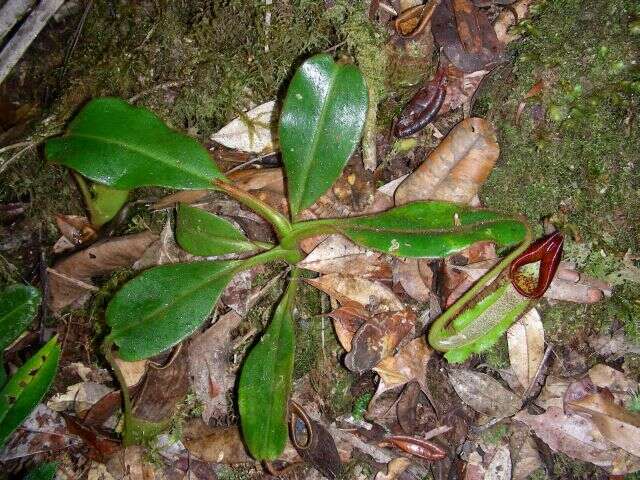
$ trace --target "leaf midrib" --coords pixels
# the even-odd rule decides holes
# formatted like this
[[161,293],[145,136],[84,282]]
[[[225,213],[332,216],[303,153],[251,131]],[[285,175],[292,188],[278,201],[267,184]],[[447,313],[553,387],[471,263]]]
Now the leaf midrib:
[[171,162],[170,157],[163,155],[155,156],[139,148],[137,148],[131,145],[115,139],[82,133],[72,132],[68,136],[73,137],[83,138],[95,141],[118,146],[122,148],[136,153],[153,160],[159,161],[163,164],[179,171],[182,170],[194,176],[200,180],[204,180],[208,183],[212,182],[216,177],[209,178],[208,176],[202,176],[201,173],[192,170],[183,166],[179,167],[174,163]]
[[171,299],[173,300],[170,304],[156,308],[143,317],[136,323],[129,322],[117,330],[118,334],[114,335],[118,326],[111,325],[109,321],[108,322],[112,329],[112,333],[114,340],[121,337],[131,330],[147,323],[154,317],[171,308],[185,298],[208,286],[218,280],[225,274],[232,274],[237,263],[232,263],[226,268],[217,271],[205,281],[199,284],[195,287],[187,290],[178,296]]
[[366,225],[349,224],[348,222],[340,222],[335,226],[343,231],[354,230],[360,232],[370,232],[396,234],[454,234],[468,231],[480,227],[485,227],[494,225],[506,220],[490,220],[492,221],[480,222],[457,226],[438,228],[428,228],[424,229],[418,228],[407,228],[395,227],[391,228],[377,227]]

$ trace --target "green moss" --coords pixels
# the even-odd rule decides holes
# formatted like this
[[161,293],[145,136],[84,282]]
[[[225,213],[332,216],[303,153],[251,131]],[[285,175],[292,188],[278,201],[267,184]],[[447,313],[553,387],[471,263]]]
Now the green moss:
[[[476,106],[476,112],[487,115],[498,126],[502,158],[480,193],[487,206],[515,214],[525,214],[535,225],[547,217],[567,235],[565,258],[574,262],[587,274],[610,281],[616,286],[613,297],[594,306],[562,305],[544,308],[545,329],[549,338],[560,343],[571,342],[578,335],[594,333],[615,323],[621,323],[631,341],[640,341],[638,318],[640,291],[637,284],[623,277],[623,256],[628,251],[637,253],[640,249],[640,170],[637,153],[640,142],[640,130],[632,112],[637,112],[640,100],[634,86],[640,78],[637,60],[640,54],[640,44],[631,35],[629,25],[639,14],[637,2],[626,0],[593,3],[587,10],[579,0],[544,1],[537,6],[535,16],[518,27],[525,37],[513,47],[515,60],[511,68],[504,68],[489,81]],[[514,121],[516,110],[530,88],[541,79],[545,83],[541,92],[528,100],[519,122]],[[560,22],[558,18],[572,19]]]
[[509,429],[507,425],[503,424],[498,424],[486,430],[482,434],[482,440],[486,443],[490,444],[495,445],[499,444],[502,440],[508,433]]
[[598,475],[600,468],[592,464],[575,460],[561,453],[557,453],[553,455],[553,464],[554,468],[553,473],[553,478],[557,478],[579,480],[591,480],[595,478],[600,478]]
[[483,354],[485,362],[493,368],[498,369],[507,368],[509,365],[509,359],[508,346],[506,338],[506,335],[503,335],[496,344],[495,344],[488,350]]

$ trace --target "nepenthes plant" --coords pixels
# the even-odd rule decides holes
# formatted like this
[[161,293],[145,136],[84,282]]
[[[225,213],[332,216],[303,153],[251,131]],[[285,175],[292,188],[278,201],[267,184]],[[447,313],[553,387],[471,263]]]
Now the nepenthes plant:
[[[302,221],[302,212],[320,198],[338,178],[359,142],[368,106],[367,88],[360,72],[354,65],[334,62],[330,56],[323,54],[309,58],[296,70],[284,99],[278,126],[281,155],[286,175],[289,213],[285,215],[231,183],[216,166],[205,149],[192,138],[170,129],[151,112],[115,98],[99,98],[88,103],[69,125],[65,135],[48,141],[45,150],[48,160],[68,166],[92,181],[122,191],[150,185],[180,189],[213,189],[226,194],[271,223],[278,242],[273,244],[253,241],[224,218],[187,205],[178,206],[176,237],[180,247],[200,258],[242,253],[243,259],[212,260],[204,258],[190,263],[163,265],[146,270],[123,286],[115,295],[106,309],[106,322],[111,329],[104,342],[106,357],[112,360],[115,352],[126,361],[146,359],[174,347],[199,329],[209,317],[225,287],[238,272],[272,261],[284,261],[292,265],[288,285],[267,328],[244,359],[238,384],[237,400],[243,437],[251,455],[258,460],[273,460],[283,452],[287,437],[287,411],[292,382],[294,350],[294,305],[300,273],[296,265],[304,257],[299,243],[306,238],[327,234],[339,234],[362,246],[399,257],[440,258],[458,252],[479,241],[490,241],[505,249],[515,249],[473,289],[476,296],[490,280],[501,279],[490,300],[512,290],[501,272],[528,247],[531,236],[527,222],[492,211],[438,201],[414,202],[373,215]],[[459,360],[472,352],[479,351],[505,330],[524,308],[508,309],[509,319],[489,319],[468,306],[469,294],[452,315],[446,313],[432,331],[431,341],[436,348],[449,351],[452,360]],[[119,378],[124,394],[125,420],[124,443],[140,441],[140,432],[153,430],[135,421],[125,383]],[[463,321],[449,325],[451,318],[470,311]],[[116,376],[120,376],[116,363],[112,363]]]

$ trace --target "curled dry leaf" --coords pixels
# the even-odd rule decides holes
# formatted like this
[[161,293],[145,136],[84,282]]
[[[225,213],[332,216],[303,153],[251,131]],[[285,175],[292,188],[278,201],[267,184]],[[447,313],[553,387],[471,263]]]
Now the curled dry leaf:
[[274,151],[276,147],[277,125],[277,113],[275,101],[269,101],[250,110],[239,116],[216,133],[211,136],[211,139],[229,148],[252,153],[264,154]]
[[47,403],[48,407],[57,412],[70,411],[74,411],[78,416],[82,416],[98,401],[113,390],[105,385],[93,382],[83,382],[67,387],[67,392],[54,395]]
[[507,332],[507,336],[510,364],[524,390],[526,390],[535,378],[541,363],[544,356],[544,330],[540,316],[537,310],[533,308],[512,325]]
[[247,191],[269,191],[278,194],[285,195],[285,189],[284,174],[282,168],[265,168],[261,169],[254,169],[242,170],[230,173],[228,177],[233,180],[236,186]]
[[500,383],[489,375],[471,370],[459,369],[449,369],[449,378],[452,385],[458,395],[463,402],[478,412],[492,418],[501,418],[513,415],[521,407],[522,403],[518,396],[508,390]]
[[640,460],[617,447],[606,439],[591,421],[578,415],[567,415],[563,412],[562,408],[551,406],[542,415],[532,415],[523,410],[514,416],[515,420],[524,423],[530,427],[538,437],[546,443],[552,450],[563,453],[573,458],[591,463],[605,468],[612,474],[623,475],[640,469]]
[[[509,29],[519,21],[526,17],[529,10],[529,6],[532,2],[532,0],[519,0],[511,5],[511,9],[504,9],[499,15],[494,25],[494,29],[498,41],[507,44],[519,38],[519,35],[516,35],[509,32]],[[515,16],[513,12],[517,13]]]
[[131,266],[134,262],[140,258],[147,248],[158,237],[150,232],[144,232],[136,234],[115,238],[95,244],[54,264],[53,268],[48,270],[48,278],[50,290],[49,304],[53,312],[57,312],[70,305],[79,306],[87,300],[91,293],[98,289],[92,284],[92,278],[109,274],[118,268]]
[[54,246],[54,253],[58,254],[76,247],[96,240],[97,236],[97,231],[90,223],[87,217],[74,215],[61,215],[59,214],[55,216],[57,225],[62,237],[58,240]]
[[366,249],[355,244],[341,235],[332,235],[328,237],[306,256],[304,260],[298,263],[299,267],[325,274],[349,272],[350,275],[372,279],[387,279],[391,277],[391,267],[387,258],[383,254]]
[[369,318],[369,314],[363,306],[356,302],[345,302],[338,308],[327,315],[332,318],[334,322],[334,327],[339,341],[343,347],[348,353],[351,349],[353,336]]
[[397,296],[387,287],[380,283],[372,281],[362,278],[339,274],[334,273],[322,276],[316,279],[306,279],[307,283],[321,290],[341,303],[352,301],[364,306],[370,313],[374,314],[384,312],[395,312],[403,310],[404,306]]
[[434,199],[468,204],[477,193],[480,186],[485,182],[494,166],[499,154],[499,148],[494,127],[487,121],[480,118],[469,118],[460,122],[430,154],[420,166],[402,182],[395,192],[395,205],[402,205],[413,201]]
[[426,377],[426,370],[427,364],[431,357],[433,351],[427,344],[424,336],[421,336],[401,347],[396,355],[384,359],[372,369],[380,376],[379,384],[374,398],[379,396],[386,391],[406,384],[414,380],[417,381],[423,391],[426,392],[427,388],[425,383]]
[[362,373],[372,368],[385,358],[392,355],[398,345],[413,329],[415,325],[416,315],[410,310],[406,309],[401,311],[391,312],[384,312],[373,316],[358,329],[351,342],[351,348],[344,361],[345,365],[349,370]]
[[232,311],[220,317],[213,326],[198,335],[188,345],[188,361],[192,387],[197,397],[204,405],[202,416],[203,420],[208,424],[213,420],[226,417],[228,411],[227,394],[234,388],[236,377],[232,371],[229,361],[231,353],[230,334],[240,323],[243,319],[236,313]]
[[399,283],[407,294],[419,302],[428,302],[430,298],[432,283],[433,285],[433,272],[431,269],[429,261],[425,259],[405,258],[395,258],[393,262],[393,277],[394,283]]

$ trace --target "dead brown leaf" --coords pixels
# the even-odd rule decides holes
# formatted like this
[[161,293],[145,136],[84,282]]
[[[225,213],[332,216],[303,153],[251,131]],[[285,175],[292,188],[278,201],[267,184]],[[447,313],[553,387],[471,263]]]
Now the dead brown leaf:
[[526,426],[518,422],[512,422],[510,426],[509,446],[510,447],[513,465],[512,480],[526,480],[537,470],[543,467],[539,452],[534,439]]
[[387,287],[381,283],[368,280],[363,278],[334,273],[322,276],[316,279],[306,279],[307,283],[323,291],[343,304],[350,301],[364,306],[370,314],[375,314],[383,312],[395,312],[403,310],[404,306],[397,296]]
[[380,376],[380,379],[375,397],[377,397],[386,391],[406,384],[414,380],[418,382],[423,392],[428,391],[425,383],[426,377],[426,366],[434,351],[427,344],[424,336],[420,336],[400,348],[396,355],[384,359],[372,369]]
[[188,344],[188,361],[192,387],[197,397],[205,406],[201,417],[208,425],[212,419],[226,418],[228,412],[227,395],[233,389],[236,378],[229,362],[231,351],[230,333],[242,322],[242,317],[232,310],[218,319],[213,326],[198,335]]
[[510,362],[511,366],[524,390],[527,389],[536,376],[544,355],[544,330],[540,316],[537,310],[533,308],[519,319],[516,323],[511,326],[507,332],[507,337]]
[[423,259],[406,259],[398,258],[393,260],[393,277],[394,283],[399,283],[407,294],[419,302],[428,302],[432,291],[432,287],[434,279],[434,275],[431,269],[429,260]]
[[359,276],[370,279],[391,279],[391,267],[386,256],[380,253],[371,251],[357,245],[340,235],[331,235],[324,240],[299,263],[299,267],[325,274],[349,272],[350,275]]
[[419,200],[441,200],[467,204],[475,197],[479,188],[488,177],[499,155],[499,149],[494,128],[488,121],[480,118],[468,118],[457,124],[416,170],[405,179],[395,192],[396,206]]
[[504,53],[504,46],[498,39],[494,29],[485,14],[474,6],[470,0],[443,0],[436,10],[432,20],[432,30],[435,41],[443,50],[444,55],[457,67],[466,72],[471,72],[486,69],[500,61]]
[[266,168],[262,169],[251,169],[236,171],[227,176],[240,188],[247,191],[270,191],[279,194],[284,195],[285,191],[285,187],[283,171],[281,168]]
[[53,268],[48,269],[49,275],[48,279],[50,289],[49,304],[53,312],[57,312],[70,305],[81,306],[97,288],[92,284],[92,278],[109,274],[118,268],[131,266],[134,262],[140,258],[146,249],[157,237],[153,232],[143,232],[141,233],[111,239],[93,245],[54,264]]
[[591,463],[606,468],[610,473],[619,475],[629,473],[640,469],[640,463],[637,458],[620,449],[606,439],[591,421],[578,415],[566,415],[561,408],[551,406],[542,415],[532,415],[523,410],[516,415],[513,419],[524,423],[534,430],[535,434],[549,446],[552,450],[561,452],[573,458]]
[[392,355],[398,345],[413,329],[415,325],[416,316],[411,310],[407,309],[401,311],[380,313],[371,317],[366,323],[361,326],[353,337],[351,343],[351,349],[345,357],[344,363],[349,370],[361,373],[372,368],[385,358]]
[[522,403],[521,399],[511,391],[507,389],[499,382],[489,375],[477,371],[462,369],[449,369],[449,378],[452,385],[461,400],[476,411],[492,418],[501,418],[513,415],[521,407]]
[[[87,217],[74,215],[65,215],[57,214],[55,217],[58,228],[63,238],[59,239],[54,246],[54,253],[60,253],[74,247],[94,241],[97,237],[97,233],[96,228],[92,227]],[[62,247],[69,244],[69,248]]]

